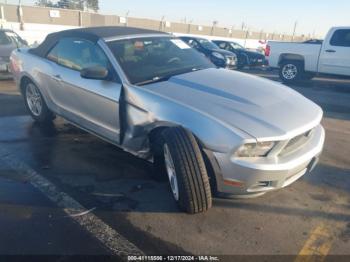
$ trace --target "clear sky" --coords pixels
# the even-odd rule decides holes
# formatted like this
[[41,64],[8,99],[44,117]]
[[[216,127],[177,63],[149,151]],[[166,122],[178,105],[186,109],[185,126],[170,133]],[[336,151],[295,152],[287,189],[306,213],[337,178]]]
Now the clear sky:
[[[240,28],[243,22],[253,30],[275,31],[279,33],[292,33],[295,21],[298,21],[297,34],[312,34],[315,32],[316,36],[323,37],[331,26],[342,25],[350,25],[350,0],[257,0],[241,0],[237,1],[233,0],[100,0],[101,13],[115,14],[124,16],[128,10],[130,12],[129,16],[138,17],[160,19],[165,16],[166,20],[179,22],[186,17],[187,21],[193,20],[194,23],[211,25],[214,20],[219,21],[219,26]],[[36,0],[22,0],[23,3],[32,3]],[[8,0],[8,2],[14,2],[18,3],[18,0]]]
[[313,34],[314,31],[318,36],[323,36],[331,26],[338,25],[350,25],[350,0],[291,0],[287,1],[275,0],[241,0],[237,1],[233,0],[100,0],[101,12],[108,13],[115,13],[119,15],[123,15],[130,10],[130,16],[140,17],[155,18],[159,19],[164,15],[168,21],[179,21],[185,18],[191,20],[195,23],[212,24],[212,21],[217,20],[221,26],[226,27],[234,26],[239,29],[244,21],[251,28],[259,31],[261,30],[292,33],[295,21],[298,21],[297,34]]

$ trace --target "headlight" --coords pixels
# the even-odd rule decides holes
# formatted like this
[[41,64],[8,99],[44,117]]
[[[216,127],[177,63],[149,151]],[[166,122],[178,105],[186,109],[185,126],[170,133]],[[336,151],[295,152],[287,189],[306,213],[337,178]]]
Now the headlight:
[[252,143],[243,145],[236,151],[235,156],[240,157],[263,157],[267,156],[270,151],[272,150],[275,145],[275,142],[264,142],[260,143]]
[[223,60],[225,60],[225,57],[221,54],[217,52],[213,52],[212,55],[217,58]]

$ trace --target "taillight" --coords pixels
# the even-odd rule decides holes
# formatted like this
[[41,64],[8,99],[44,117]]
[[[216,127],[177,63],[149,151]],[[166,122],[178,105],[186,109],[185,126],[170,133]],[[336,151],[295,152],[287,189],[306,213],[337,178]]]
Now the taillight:
[[266,57],[270,56],[271,49],[269,45],[267,45],[265,49],[265,55]]
[[19,65],[14,57],[11,56],[10,59],[10,69],[12,73],[16,73],[20,72],[20,68]]

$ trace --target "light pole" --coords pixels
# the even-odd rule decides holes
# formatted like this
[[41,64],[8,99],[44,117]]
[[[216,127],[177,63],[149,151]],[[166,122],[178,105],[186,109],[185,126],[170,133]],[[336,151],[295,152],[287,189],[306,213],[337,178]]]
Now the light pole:
[[295,35],[298,22],[296,20],[295,22],[293,31],[292,42],[294,42]]
[[130,11],[128,10],[125,15],[125,27],[129,26],[128,25],[128,17],[130,13]]
[[160,22],[159,27],[159,31],[163,31],[164,27],[164,22],[165,16],[163,15]]
[[231,37],[232,39],[233,35],[233,32],[235,27],[234,24],[231,28],[230,38]]
[[191,30],[191,25],[193,21],[194,20],[190,20],[188,23],[187,33],[190,34]]
[[213,22],[211,33],[212,37],[214,35],[215,27],[217,26],[218,22],[219,21],[215,20]]

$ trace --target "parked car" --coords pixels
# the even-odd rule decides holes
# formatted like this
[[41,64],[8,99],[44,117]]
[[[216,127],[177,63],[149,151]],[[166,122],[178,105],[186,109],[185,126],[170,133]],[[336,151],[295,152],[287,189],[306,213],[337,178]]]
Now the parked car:
[[14,32],[10,30],[2,29],[0,29],[0,78],[6,78],[11,77],[11,73],[9,71],[9,59],[12,51],[18,47],[22,47],[27,45],[27,42],[20,37],[19,35]]
[[250,51],[245,48],[239,44],[235,42],[232,41],[216,40],[211,41],[214,43],[222,49],[225,50],[229,51],[236,54],[238,60],[237,65],[237,69],[241,69],[247,66],[250,67],[258,67],[267,66],[267,60],[265,59],[265,55],[262,54],[258,52]]
[[289,83],[304,79],[311,79],[317,75],[330,75],[350,76],[350,27],[333,27],[328,33],[324,41],[314,41],[307,43],[292,43],[269,41],[266,51],[266,55],[269,61],[269,65],[274,68],[278,68],[280,77],[283,82]]
[[325,133],[320,123],[323,115],[321,108],[295,91],[278,83],[231,70],[219,69],[203,56],[180,39],[166,33],[126,27],[100,27],[71,30],[50,34],[40,46],[34,49],[17,49],[11,55],[11,66],[16,83],[24,98],[25,104],[33,119],[41,124],[50,123],[57,114],[75,125],[139,157],[154,162],[155,176],[168,178],[173,197],[181,209],[190,213],[204,212],[212,206],[212,191],[219,196],[257,196],[290,185],[314,167],[323,148]]
[[179,37],[193,48],[197,50],[206,56],[213,63],[218,67],[230,69],[236,69],[237,65],[237,57],[234,53],[227,51],[222,50],[216,45],[212,42],[206,39],[203,38],[184,36]]

